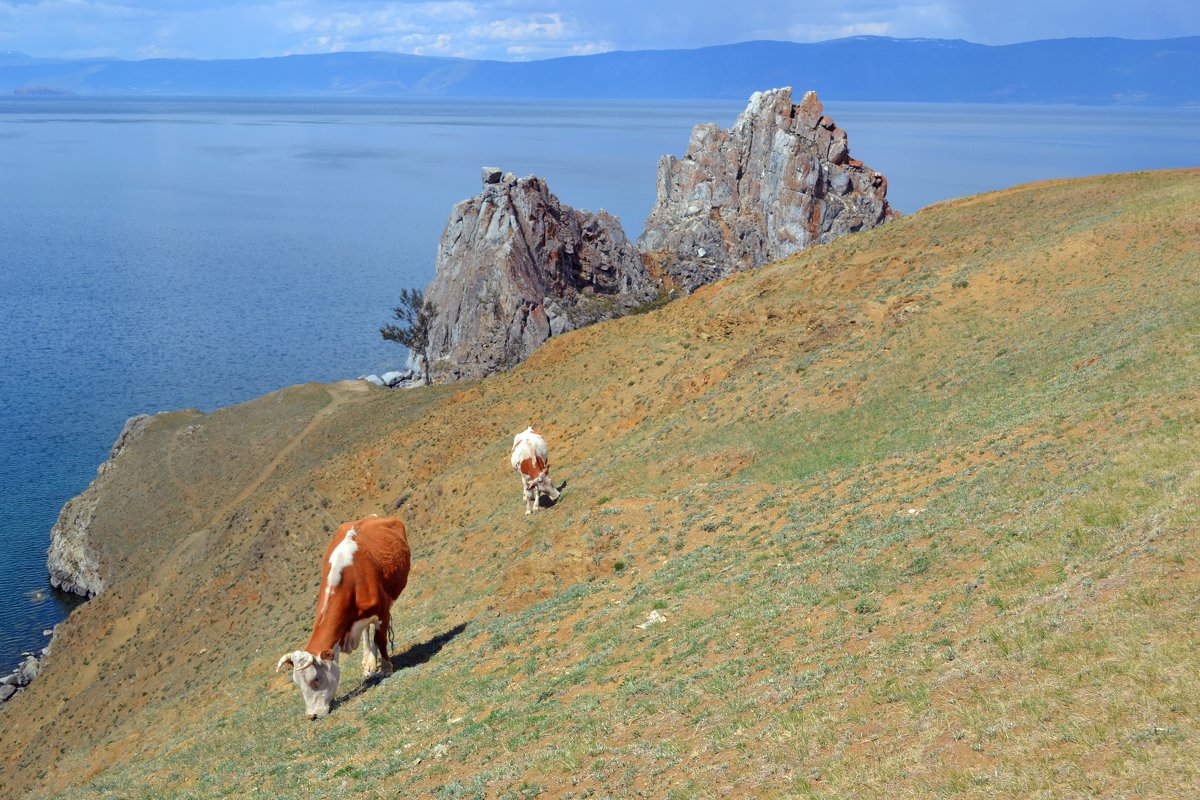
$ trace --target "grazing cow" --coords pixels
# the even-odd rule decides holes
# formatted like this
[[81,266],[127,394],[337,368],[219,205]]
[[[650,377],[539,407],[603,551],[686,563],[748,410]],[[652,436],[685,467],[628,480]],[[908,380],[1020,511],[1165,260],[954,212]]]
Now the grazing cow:
[[311,720],[328,714],[340,679],[339,654],[352,652],[362,639],[364,646],[363,664],[365,676],[382,671],[386,676],[392,672],[387,646],[391,607],[406,585],[410,566],[410,552],[404,524],[398,519],[373,516],[340,526],[327,549],[322,566],[322,581],[318,595],[316,621],[306,648],[285,654],[277,663],[277,673],[289,667],[305,701],[307,715]]
[[520,473],[525,501],[527,515],[540,507],[540,499],[542,495],[548,496],[552,501],[556,501],[560,493],[554,486],[550,477],[547,446],[541,435],[530,427],[515,436],[510,459],[511,466]]

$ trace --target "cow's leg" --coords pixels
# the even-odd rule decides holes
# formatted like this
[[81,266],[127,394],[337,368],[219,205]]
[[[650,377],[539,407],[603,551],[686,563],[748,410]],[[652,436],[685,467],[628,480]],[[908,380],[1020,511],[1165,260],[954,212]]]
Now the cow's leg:
[[522,485],[522,492],[526,507],[526,515],[531,512],[530,504],[531,492],[531,488],[523,475],[521,475]]
[[393,672],[393,668],[390,655],[388,652],[388,635],[390,624],[390,618],[385,618],[380,621],[374,632],[374,640],[373,644],[379,655],[379,670],[385,676],[390,676]]
[[[364,628],[362,635],[363,657],[363,676],[369,676],[381,671],[381,653],[378,646],[380,623],[376,622]],[[386,628],[383,628],[385,649],[386,651]]]

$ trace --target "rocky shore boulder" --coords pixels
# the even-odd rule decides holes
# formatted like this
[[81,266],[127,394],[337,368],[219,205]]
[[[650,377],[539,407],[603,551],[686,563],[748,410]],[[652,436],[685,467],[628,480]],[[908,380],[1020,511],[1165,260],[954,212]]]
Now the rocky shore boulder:
[[887,204],[887,179],[850,156],[846,132],[825,115],[815,92],[808,92],[798,105],[793,104],[790,87],[755,93],[731,130],[712,124],[695,126],[684,158],[665,155],[658,166],[656,201],[637,243],[651,268],[664,271],[686,292],[737,271],[757,267],[846,234],[880,225],[898,216]]
[[440,382],[480,377],[518,365],[549,337],[601,320],[619,316],[656,297],[659,288],[617,219],[603,211],[593,213],[563,205],[542,180],[532,176],[518,179],[495,168],[483,168],[483,192],[454,206],[438,248],[435,277],[424,293],[437,310],[430,327],[428,351],[431,381]]

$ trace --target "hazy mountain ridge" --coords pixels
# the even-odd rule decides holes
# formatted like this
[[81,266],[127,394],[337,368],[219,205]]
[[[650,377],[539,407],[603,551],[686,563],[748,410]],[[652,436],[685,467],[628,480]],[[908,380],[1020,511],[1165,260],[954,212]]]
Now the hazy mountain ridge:
[[1075,38],[990,46],[955,40],[857,37],[809,44],[759,41],[686,50],[625,51],[524,62],[483,61],[377,52],[355,52],[231,60],[156,59],[137,61],[106,59],[51,61],[6,52],[0,59],[0,94],[35,85],[90,95],[180,95],[245,96],[356,95],[389,97],[570,98],[585,99],[740,99],[765,86],[806,86],[837,100],[1179,105],[1200,104],[1200,36],[1161,40]]

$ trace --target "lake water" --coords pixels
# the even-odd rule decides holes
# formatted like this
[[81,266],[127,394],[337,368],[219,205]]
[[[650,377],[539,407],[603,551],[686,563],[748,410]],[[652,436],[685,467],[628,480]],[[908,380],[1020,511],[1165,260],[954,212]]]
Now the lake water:
[[[62,618],[67,604],[49,589],[44,563],[49,531],[63,502],[86,487],[126,418],[136,413],[191,407],[210,410],[298,382],[336,380],[400,366],[406,354],[378,335],[401,288],[429,282],[438,239],[453,203],[478,193],[481,165],[543,176],[563,203],[617,214],[635,239],[652,204],[658,156],[683,153],[694,123],[732,124],[743,103],[282,100],[124,100],[11,98],[0,101],[0,553],[0,671],[16,664],[20,652],[44,647],[43,631]],[[1046,178],[1198,165],[1200,109],[1125,109],[848,103],[826,101],[826,112],[848,131],[852,154],[888,177],[892,204],[906,213],[940,200]]]

